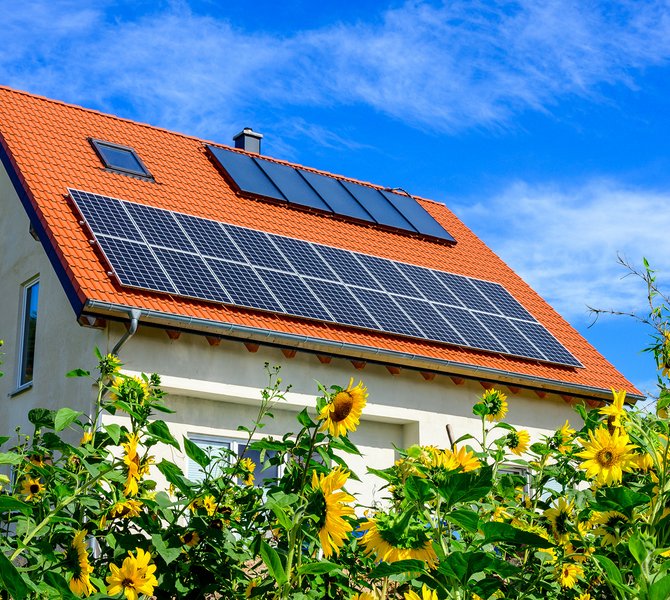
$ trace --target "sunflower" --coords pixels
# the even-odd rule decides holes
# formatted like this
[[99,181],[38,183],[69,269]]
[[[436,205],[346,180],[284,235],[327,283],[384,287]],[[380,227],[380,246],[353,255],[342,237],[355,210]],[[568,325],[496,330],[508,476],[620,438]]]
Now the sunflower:
[[[431,568],[435,567],[437,559],[430,537],[429,532],[424,525],[413,518],[402,528],[394,527],[398,518],[389,513],[380,513],[373,519],[369,519],[360,526],[360,530],[365,532],[361,540],[366,555],[376,554],[377,558],[390,563],[402,560],[411,559],[423,560]],[[405,518],[404,514],[401,518]]]
[[249,486],[253,485],[255,479],[254,474],[256,468],[256,464],[249,458],[243,458],[239,463],[245,475],[244,482],[245,485]]
[[581,464],[581,468],[586,470],[587,477],[595,478],[597,483],[608,485],[622,482],[623,471],[632,470],[634,463],[634,455],[632,451],[637,447],[630,443],[629,436],[617,429],[611,435],[607,427],[599,427],[596,431],[589,431],[589,441],[579,440],[585,449],[577,453],[578,457],[585,459]]
[[124,518],[128,519],[139,516],[141,513],[142,502],[136,500],[130,499],[123,502],[116,502],[111,508],[108,515],[112,518]]
[[555,506],[544,511],[544,515],[548,520],[555,538],[560,543],[567,543],[570,530],[570,524],[574,507],[573,502],[568,503],[565,499],[561,497]]
[[130,551],[119,569],[115,564],[110,564],[111,575],[107,576],[106,580],[108,584],[106,592],[110,595],[115,596],[123,592],[128,600],[138,600],[140,593],[150,597],[158,583],[154,574],[157,566],[149,564],[152,555],[137,547],[135,557]]
[[595,551],[595,548],[586,544],[575,546],[571,541],[565,547],[565,557],[577,563],[583,564],[590,558]]
[[570,448],[571,443],[576,431],[570,427],[568,419],[565,424],[555,433],[551,441],[553,446],[562,454],[565,454]]
[[506,437],[506,445],[511,452],[519,456],[526,452],[530,443],[530,436],[528,432],[524,430],[510,432]]
[[127,442],[121,444],[125,452],[123,461],[127,469],[127,477],[124,492],[124,496],[133,496],[138,494],[138,483],[140,479],[140,459],[137,452],[137,448],[139,441],[139,437],[133,433],[127,433]]
[[76,532],[70,547],[70,552],[74,559],[74,573],[69,581],[69,587],[72,592],[79,597],[91,595],[95,590],[90,581],[90,575],[93,571],[93,567],[89,564],[88,554],[84,540],[86,532],[82,530]]
[[150,395],[150,388],[148,383],[142,378],[138,376],[128,377],[130,376],[116,376],[111,387],[111,396],[112,400],[121,400],[133,404],[142,404]]
[[508,410],[507,396],[501,391],[494,389],[489,389],[484,392],[482,399],[487,409],[486,417],[489,422],[500,421],[504,418]]
[[204,507],[206,511],[209,516],[213,516],[217,510],[217,504],[213,495],[208,495],[203,498],[202,502],[202,506]]
[[582,577],[584,575],[584,571],[582,567],[578,565],[570,563],[563,563],[556,571],[559,584],[564,588],[572,588],[576,583],[578,578]]
[[328,475],[318,474],[314,470],[312,474],[312,488],[316,493],[316,498],[321,512],[318,525],[319,531],[319,536],[324,555],[327,559],[334,551],[337,555],[344,544],[349,533],[353,528],[348,522],[344,520],[344,516],[354,514],[354,509],[348,503],[353,502],[355,498],[342,490],[349,476],[347,472],[336,466]]
[[118,356],[114,354],[108,353],[100,362],[99,367],[100,371],[103,376],[112,376],[117,375],[120,371],[122,364]]
[[26,500],[29,501],[38,500],[43,491],[44,491],[45,487],[41,482],[39,478],[26,477],[23,481],[22,486],[21,493],[26,496]]
[[580,594],[577,598],[577,600],[592,600],[592,597],[590,593],[586,592],[587,593]]
[[443,467],[447,470],[451,470],[460,469],[464,472],[472,471],[480,468],[482,463],[474,456],[474,452],[468,450],[464,447],[459,448],[455,445],[452,450],[447,449],[443,451]]
[[349,599],[351,600],[378,600],[378,596],[372,593],[366,592],[361,592],[357,594],[356,594]]
[[182,536],[180,536],[180,539],[183,544],[187,546],[192,547],[198,544],[200,540],[200,537],[198,533],[194,531],[188,531]]
[[438,600],[438,597],[435,591],[434,591],[429,588],[424,584],[422,588],[422,594],[420,597],[413,589],[403,595],[406,600]]
[[353,377],[346,389],[341,390],[332,396],[330,400],[323,408],[320,413],[318,418],[325,420],[320,429],[322,431],[328,430],[332,436],[343,436],[347,434],[347,431],[355,431],[360,421],[360,417],[367,402],[368,392],[360,381],[357,386],[353,387]]
[[626,395],[626,390],[617,391],[612,388],[613,399],[612,403],[602,408],[598,412],[602,415],[608,417],[608,423],[615,427],[622,427],[622,421],[626,418],[627,413],[624,407],[624,403]]
[[602,545],[617,545],[625,535],[629,520],[625,515],[617,511],[608,511],[596,514],[593,520],[595,524],[599,525],[594,531],[595,535],[600,537]]
[[94,436],[93,431],[84,431],[79,443],[80,447],[87,444],[93,441]]

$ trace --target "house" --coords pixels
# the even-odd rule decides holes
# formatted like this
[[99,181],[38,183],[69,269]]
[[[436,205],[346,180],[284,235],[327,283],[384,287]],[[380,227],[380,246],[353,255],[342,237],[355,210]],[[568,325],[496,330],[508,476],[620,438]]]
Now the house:
[[[346,386],[351,378],[364,380],[371,394],[359,429],[351,436],[365,455],[351,466],[359,472],[392,464],[397,448],[416,443],[447,446],[447,424],[455,437],[479,431],[470,407],[486,387],[498,386],[509,396],[509,423],[529,429],[533,439],[555,430],[574,414],[570,405],[584,400],[592,405],[609,399],[611,388],[625,389],[634,400],[640,393],[443,204],[260,155],[260,135],[244,129],[233,148],[6,88],[0,88],[0,336],[6,341],[5,377],[0,380],[0,435],[12,435],[17,425],[27,429],[27,410],[37,406],[57,408],[65,404],[87,412],[93,395],[89,380],[64,378],[71,369],[94,367],[93,348],[118,352],[129,374],[158,372],[175,414],[169,418],[173,433],[189,437],[202,445],[239,447],[238,425],[250,422],[266,379],[264,363],[281,365],[283,379],[294,386],[263,433],[281,435],[294,427],[295,412],[314,405],[316,381]],[[364,501],[376,497],[372,479],[358,485]],[[184,456],[170,457],[192,471]]]

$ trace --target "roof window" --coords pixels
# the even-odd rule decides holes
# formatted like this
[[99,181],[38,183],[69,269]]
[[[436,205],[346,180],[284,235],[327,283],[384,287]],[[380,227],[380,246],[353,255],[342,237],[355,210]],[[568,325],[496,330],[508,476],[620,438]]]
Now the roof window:
[[148,178],[152,178],[151,174],[145,166],[133,148],[95,139],[89,139],[98,155],[108,169],[122,173]]

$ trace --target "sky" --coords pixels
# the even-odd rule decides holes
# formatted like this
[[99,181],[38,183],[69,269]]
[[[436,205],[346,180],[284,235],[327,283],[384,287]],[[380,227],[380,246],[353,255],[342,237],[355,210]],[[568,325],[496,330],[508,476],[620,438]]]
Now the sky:
[[444,202],[478,235],[636,385],[647,394],[655,391],[656,371],[651,355],[643,352],[652,331],[632,317],[603,315],[595,321],[589,307],[646,316],[648,309],[645,285],[620,264],[621,258],[639,270],[646,257],[662,284],[670,270],[670,110],[670,7],[666,2],[557,0],[412,2],[363,0],[331,2],[248,0],[148,1],[0,0],[0,83],[226,144],[245,126],[264,133],[262,153]]

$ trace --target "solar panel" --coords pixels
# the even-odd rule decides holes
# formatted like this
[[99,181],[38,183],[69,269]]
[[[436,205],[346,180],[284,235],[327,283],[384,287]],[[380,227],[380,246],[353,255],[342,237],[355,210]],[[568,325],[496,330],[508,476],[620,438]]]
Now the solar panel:
[[178,221],[199,252],[205,256],[225,259],[240,262],[245,262],[244,257],[237,248],[221,224],[208,220],[181,214],[175,214]]
[[412,224],[390,202],[376,189],[356,184],[342,179],[341,183],[347,190],[372,217],[374,221],[381,224],[410,231],[416,231]]
[[98,243],[121,283],[125,285],[159,291],[173,293],[177,291],[151,251],[145,244],[107,237],[97,233],[96,238]]
[[411,195],[404,196],[334,176],[328,176],[262,158],[214,146],[208,145],[207,149],[227,177],[239,191],[343,216],[374,223],[395,229],[429,236],[451,242],[456,241]]
[[233,181],[240,191],[256,194],[278,200],[285,201],[286,199],[254,160],[249,156],[241,153],[229,151],[213,146],[207,146],[208,150],[213,154],[216,159]]
[[263,159],[255,158],[256,162],[289,202],[325,211],[332,212],[331,208],[324,201],[295,169],[286,165],[275,163]]
[[[246,228],[72,190],[71,195],[119,281],[123,285],[374,330],[481,350],[576,367],[582,364],[520,305],[506,289],[498,284]],[[126,239],[135,232],[137,240]]]

